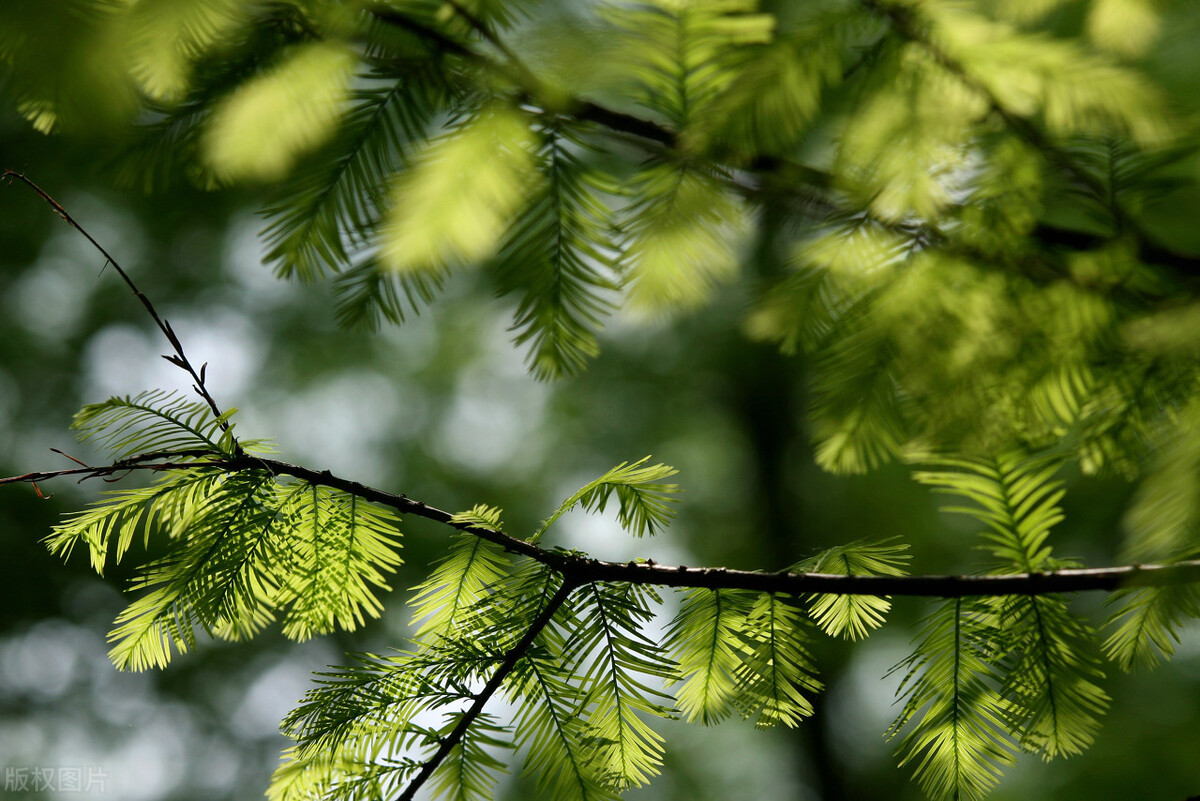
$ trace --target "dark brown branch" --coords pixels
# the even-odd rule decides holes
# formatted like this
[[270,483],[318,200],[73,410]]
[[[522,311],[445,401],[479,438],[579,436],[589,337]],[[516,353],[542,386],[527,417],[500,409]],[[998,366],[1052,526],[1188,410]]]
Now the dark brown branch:
[[0,479],[0,484],[31,483],[64,476],[101,477],[127,471],[222,469],[230,471],[263,470],[335,489],[396,510],[434,521],[481,538],[550,567],[576,586],[599,581],[686,588],[739,589],[801,596],[811,594],[935,597],[1034,595],[1088,591],[1112,592],[1126,587],[1155,586],[1200,582],[1200,560],[1173,563],[1062,570],[1053,572],[986,575],[853,576],[836,574],[746,571],[720,567],[695,567],[662,565],[651,561],[609,562],[574,553],[543,548],[499,530],[457,522],[451,513],[417,500],[378,489],[331,474],[274,459],[243,455],[230,457],[214,453],[196,461],[171,461],[169,457],[194,457],[206,454],[191,451],[175,454],[157,453],[104,466],[32,473]]
[[[109,252],[96,240],[55,200],[44,190],[22,173],[5,168],[0,175],[0,179],[17,180],[26,185],[54,210],[57,215],[85,237],[88,241],[105,259],[105,265],[111,265],[140,302],[174,350],[174,355],[162,357],[189,374],[193,382],[193,389],[205,402],[217,418],[222,418],[224,414],[207,388],[205,382],[206,364],[197,369],[188,358],[180,341],[168,321],[162,318],[146,295],[140,291],[129,275]],[[220,424],[223,431],[228,432],[231,426],[223,419]],[[237,452],[241,450],[235,438],[234,445]]]
[[470,706],[450,733],[442,741],[437,751],[424,762],[421,770],[398,797],[395,801],[411,801],[417,792],[462,739],[468,729],[532,645],[538,636],[551,621],[554,615],[579,584],[567,578],[518,642],[511,648],[484,687],[474,698]]
[[[537,104],[540,83],[532,73],[501,40],[495,37],[482,23],[467,13],[458,3],[455,8],[475,29],[488,37],[513,63],[509,65],[498,64],[448,35],[384,5],[371,6],[369,12],[376,20],[401,29],[421,38],[425,38],[438,47],[457,56],[502,73],[517,84],[526,100]],[[564,103],[569,113],[579,120],[595,123],[616,132],[651,141],[669,148],[677,144],[675,132],[652,121],[623,112],[613,110],[585,99],[571,98]]]
[[[29,483],[62,477],[79,476],[81,481],[93,478],[102,478],[119,473],[138,470],[162,471],[173,470],[186,470],[209,465],[219,468],[229,469],[223,462],[201,461],[179,461],[179,459],[199,459],[222,455],[206,450],[183,450],[179,451],[148,453],[120,460],[111,464],[102,466],[91,466],[81,463],[82,467],[29,473],[7,477],[0,477],[0,486],[8,484]],[[57,449],[50,449],[56,452],[62,452]],[[80,461],[68,456],[74,461]]]
[[[83,466],[55,471],[32,472],[0,479],[0,484],[29,483],[42,495],[35,482],[61,477],[106,478],[128,471],[142,470],[155,471],[217,469],[230,471],[263,470],[326,486],[464,531],[547,565],[574,586],[597,581],[623,582],[678,587],[734,588],[799,595],[814,593],[948,597],[972,595],[1027,595],[1094,590],[1111,592],[1125,586],[1159,585],[1200,581],[1200,561],[1158,565],[1068,570],[1047,573],[994,576],[852,576],[806,573],[742,571],[725,568],[667,566],[646,562],[611,563],[576,554],[547,550],[498,530],[456,522],[452,514],[417,500],[373,488],[331,474],[273,459],[248,456],[236,442],[233,455],[199,450],[144,454],[103,466]],[[112,264],[174,348],[176,356],[166,358],[189,373],[195,381],[194,388],[219,418],[222,412],[204,386],[204,367],[197,371],[188,359],[176,334],[110,254],[56,201],[32,181],[14,170],[4,170],[0,178],[17,179],[26,184],[82,235]],[[643,123],[592,105],[589,113],[634,130]],[[644,122],[650,134],[659,129],[652,123]]]

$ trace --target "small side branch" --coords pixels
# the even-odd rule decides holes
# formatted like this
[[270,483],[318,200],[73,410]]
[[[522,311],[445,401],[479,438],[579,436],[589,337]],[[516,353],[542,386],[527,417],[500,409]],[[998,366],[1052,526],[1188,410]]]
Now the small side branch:
[[511,648],[484,687],[474,698],[470,706],[447,737],[442,740],[438,749],[423,765],[421,770],[398,796],[395,801],[411,801],[419,790],[460,742],[468,729],[532,645],[538,636],[551,621],[559,609],[579,584],[567,578],[519,641]]

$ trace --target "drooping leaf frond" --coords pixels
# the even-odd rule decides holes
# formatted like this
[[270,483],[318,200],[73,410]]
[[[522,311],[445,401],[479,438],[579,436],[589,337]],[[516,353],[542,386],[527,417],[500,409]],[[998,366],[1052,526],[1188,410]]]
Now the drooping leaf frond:
[[85,406],[75,415],[72,426],[83,440],[96,439],[118,460],[149,453],[170,453],[184,451],[210,451],[217,455],[233,453],[232,423],[227,430],[223,427],[237,410],[232,408],[218,419],[205,403],[188,401],[175,393],[155,390],[141,393],[132,397],[114,397],[104,402]]
[[1007,712],[1012,730],[1025,750],[1038,751],[1048,758],[1078,754],[1091,745],[1100,726],[1100,718],[1107,709],[1110,698],[1098,683],[1105,677],[1096,654],[1095,632],[1088,623],[1068,610],[1066,602],[1058,596],[1015,596],[997,599],[993,602],[1002,621],[1004,684],[1002,691],[1010,706]]
[[161,473],[149,487],[108,491],[87,509],[70,515],[56,526],[45,541],[51,553],[67,558],[79,542],[87,546],[92,569],[102,575],[110,558],[117,564],[121,561],[139,534],[147,548],[153,532],[162,531],[172,541],[181,535],[191,519],[192,511],[203,508],[203,501],[222,479],[220,472],[196,469],[185,472]]
[[182,652],[194,646],[197,626],[213,635],[236,639],[252,636],[280,616],[286,635],[299,640],[340,627],[354,629],[382,609],[375,590],[388,588],[384,576],[398,565],[396,515],[345,493],[300,482],[283,484],[264,469],[229,473],[201,468],[170,473],[150,488],[120,491],[58,526],[48,543],[55,553],[68,553],[77,541],[88,545],[93,567],[101,572],[110,553],[119,562],[138,534],[152,551],[163,540],[164,554],[143,568],[133,587],[147,592],[128,606],[116,620],[111,656],[119,668],[139,670],[168,663],[172,648]]
[[1168,428],[1157,437],[1165,440],[1159,448],[1135,495],[1127,516],[1128,537],[1123,549],[1127,558],[1140,561],[1172,560],[1190,558],[1196,551],[1197,532],[1200,528],[1200,436],[1200,403],[1192,402],[1179,415],[1177,424]]
[[273,621],[273,603],[279,588],[265,568],[280,546],[270,535],[277,508],[272,479],[264,472],[236,474],[218,483],[203,499],[205,507],[192,513],[182,536],[171,543],[167,555],[148,565],[133,587],[146,592],[121,612],[109,637],[114,644],[110,656],[119,669],[143,670],[168,664],[173,649],[183,653],[195,646],[195,627],[213,630],[224,623],[236,623],[235,634],[245,636]]
[[[905,575],[904,566],[910,558],[905,552],[909,545],[889,539],[874,543],[861,541],[831,548],[794,566],[793,572],[811,572],[841,575]],[[892,606],[886,597],[852,595],[814,594],[810,599],[809,614],[821,629],[831,636],[843,636],[853,640],[867,637],[869,630],[879,627]]]
[[[461,646],[449,650],[433,648],[421,653],[401,653],[386,657],[361,655],[356,662],[332,672],[318,674],[318,684],[284,720],[282,730],[297,742],[283,754],[283,761],[273,776],[268,796],[279,801],[307,801],[314,799],[349,801],[367,794],[394,796],[422,765],[420,754],[436,747],[442,733],[423,722],[432,713],[452,713],[471,697],[473,684],[494,661],[492,656]],[[472,750],[458,756],[469,760],[478,755]]]
[[361,327],[376,331],[384,321],[397,325],[403,323],[409,313],[418,313],[422,307],[432,302],[442,286],[447,273],[440,271],[418,273],[398,274],[381,266],[372,258],[341,273],[333,282],[333,297],[336,323],[345,328]]
[[[494,798],[494,786],[499,774],[506,772],[505,763],[496,757],[492,751],[511,748],[507,729],[488,713],[480,713],[471,723],[460,740],[433,773],[430,780],[434,797],[451,801],[485,801]],[[447,713],[444,726],[437,732],[440,737],[446,737],[459,723],[464,713]]]
[[203,142],[205,159],[210,169],[222,180],[237,179],[277,180],[287,175],[297,159],[331,140],[341,124],[348,105],[350,87],[358,56],[347,43],[334,40],[296,44],[286,52],[278,63],[242,84],[214,109]]
[[169,100],[183,92],[188,86],[194,61],[230,36],[236,36],[238,31],[247,22],[249,7],[233,0],[144,0],[132,6],[127,19],[132,64],[131,71],[144,91],[152,97],[161,100]]
[[633,86],[631,93],[650,110],[664,116],[678,131],[714,118],[710,106],[736,73],[730,68],[740,60],[745,46],[762,44],[771,40],[775,20],[771,15],[754,13],[756,4],[747,0],[728,0],[718,3],[677,3],[666,0],[652,0],[645,3],[606,6],[602,12],[619,32],[618,40],[628,49],[620,54],[613,64]]
[[781,724],[792,728],[813,713],[813,705],[804,693],[816,694],[822,690],[822,683],[816,679],[816,667],[806,645],[812,627],[796,607],[786,599],[775,594],[763,593],[758,596],[748,613],[743,630],[739,634],[747,654],[734,673],[738,682],[737,707],[747,719],[757,716],[756,727],[765,728]]
[[509,230],[496,258],[501,290],[521,294],[513,327],[518,345],[530,344],[528,363],[535,377],[549,379],[575,374],[600,351],[595,334],[612,305],[618,254],[611,217],[601,192],[613,193],[616,189],[581,158],[585,147],[581,137],[554,127],[546,132],[539,155],[542,189]]
[[[1104,677],[1094,647],[1095,633],[1087,622],[1070,612],[1064,600],[1056,596],[1002,596],[990,600],[1000,620],[1001,644],[992,659],[1004,676],[1003,694],[1009,705],[1006,714],[1022,747],[1041,752],[1048,758],[1079,753],[1092,742],[1109,699],[1097,682]],[[1064,492],[1059,481],[1052,479],[1061,464],[1057,458],[1023,456],[1010,453],[991,459],[961,457],[936,460],[957,470],[922,471],[915,474],[918,481],[972,501],[974,505],[947,509],[973,516],[989,526],[986,546],[997,561],[994,573],[1025,573],[1057,569],[1070,564],[1054,558],[1047,540],[1051,527],[1064,518],[1059,504]]]
[[571,675],[579,678],[585,696],[578,712],[586,725],[582,737],[594,769],[605,787],[618,791],[645,784],[657,771],[663,755],[662,738],[642,716],[669,716],[668,697],[649,682],[676,678],[675,668],[661,645],[650,638],[645,629],[652,617],[648,604],[657,600],[652,589],[635,585],[590,584],[580,589],[575,613],[579,626],[564,655],[564,664]]
[[737,671],[747,657],[741,636],[753,596],[743,591],[699,588],[687,592],[668,633],[667,647],[679,666],[682,683],[674,693],[681,711],[689,721],[700,720],[706,724],[716,724],[733,712],[738,690]]
[[449,554],[433,568],[428,578],[415,588],[409,603],[414,608],[414,620],[421,621],[414,638],[427,641],[455,634],[469,622],[463,619],[473,614],[473,607],[485,599],[499,581],[510,573],[509,558],[499,547],[476,536],[458,534],[453,543]]
[[943,602],[928,618],[914,653],[894,669],[907,671],[898,692],[907,701],[888,733],[892,738],[911,725],[900,746],[901,765],[912,764],[916,780],[934,801],[971,801],[982,798],[997,782],[1002,768],[1013,763],[1012,744],[1006,734],[1006,705],[998,690],[998,676],[989,662],[998,628],[994,609],[975,600],[959,598]]
[[[237,87],[258,76],[296,43],[293,10],[281,3],[272,3],[257,7],[218,0],[221,32],[219,42],[210,38],[218,34],[214,28],[201,34],[211,45],[190,51],[185,60],[167,68],[164,74],[148,78],[163,84],[163,90],[183,79],[187,84],[173,87],[171,95],[148,103],[147,114],[118,151],[112,165],[120,183],[148,191],[175,184],[182,175],[189,182],[211,190],[223,183],[209,168],[205,156],[211,122],[216,107],[229,98]],[[152,48],[169,48],[187,43],[169,34],[152,34],[153,27],[171,27],[188,23],[178,18],[152,22],[146,29],[147,35],[164,36]],[[156,2],[148,5],[168,10],[167,17],[188,16],[189,12],[175,2]],[[230,28],[223,24],[249,11],[256,15],[252,25]],[[133,7],[133,28],[143,25],[136,17],[144,2]],[[178,68],[186,68],[186,75],[180,73]],[[185,0],[185,5],[193,5],[193,0]]]
[[1107,626],[1111,632],[1103,644],[1105,655],[1122,669],[1128,671],[1139,665],[1152,668],[1162,661],[1171,657],[1179,640],[1179,628],[1186,619],[1200,617],[1200,593],[1193,584],[1159,587],[1144,587],[1120,591],[1109,598],[1109,602],[1118,605],[1109,618]]
[[712,101],[710,112],[697,115],[701,123],[715,128],[713,135],[722,145],[737,152],[782,155],[797,143],[820,110],[823,90],[842,80],[842,62],[852,47],[868,41],[876,26],[852,7],[814,6],[792,14],[785,29],[778,30],[771,41],[763,43],[744,42],[736,59],[729,59],[732,77]]
[[955,171],[963,169],[974,127],[988,111],[987,100],[940,64],[935,56],[915,44],[892,47],[882,52],[871,91],[864,91],[839,148],[835,169],[837,176],[855,198],[868,204],[873,213],[889,221],[900,221],[912,215],[925,219],[936,218],[952,202]]
[[647,456],[633,463],[622,463],[582,487],[562,504],[535,532],[529,541],[536,542],[563,515],[577,506],[582,506],[585,510],[602,513],[615,492],[618,504],[618,519],[623,528],[639,537],[655,533],[666,526],[673,514],[670,504],[676,500],[671,495],[679,490],[676,484],[662,483],[662,480],[676,474],[675,468],[662,464],[646,465],[651,457]]
[[835,343],[818,363],[812,408],[817,462],[824,469],[840,474],[860,474],[886,463],[896,456],[905,440],[905,422],[901,413],[901,390],[894,350],[890,342],[869,329],[854,332]]
[[385,575],[399,565],[398,517],[394,511],[329,488],[298,484],[299,490],[288,493],[286,503],[280,510],[286,529],[287,551],[280,577],[281,590],[278,603],[288,606],[283,623],[283,634],[294,639],[304,639],[339,628],[352,630],[364,624],[365,617],[378,617],[383,608],[374,592],[389,589]]
[[655,162],[646,166],[631,183],[632,201],[627,209],[623,226],[629,237],[626,246],[630,303],[647,311],[657,313],[692,309],[707,301],[716,285],[733,277],[739,270],[738,252],[748,221],[743,205],[722,185],[720,176],[679,164]]
[[1162,94],[1143,75],[1101,55],[1085,51],[1074,42],[1016,30],[1006,23],[989,21],[984,15],[941,4],[929,4],[921,9],[935,28],[939,46],[959,61],[964,72],[1007,110],[1022,113],[1037,107],[1048,132],[1061,138],[1080,134],[1101,136],[1123,134],[1143,145],[1163,142],[1169,119]]
[[402,165],[405,150],[421,138],[445,93],[438,73],[431,69],[414,69],[402,79],[387,81],[377,77],[370,86],[359,90],[333,144],[297,171],[279,192],[279,201],[263,213],[270,219],[263,233],[269,248],[265,261],[275,264],[277,274],[312,281],[331,270],[340,272],[350,265],[352,254],[369,242],[381,217],[390,178]]
[[[602,765],[594,759],[594,745],[581,712],[585,706],[587,689],[582,677],[575,673],[566,659],[576,633],[583,624],[578,618],[578,602],[569,599],[550,624],[540,632],[529,652],[520,660],[506,683],[506,693],[517,709],[514,721],[516,742],[525,754],[525,768],[534,775],[540,792],[548,797],[568,801],[613,801],[617,796],[606,783]],[[546,592],[558,584],[543,577],[541,592],[526,593],[544,602]],[[535,574],[526,585],[531,590],[535,589],[539,580]]]
[[[770,41],[775,23],[770,15],[753,13],[756,4],[739,0],[712,4],[655,2],[606,7],[605,12],[625,50],[617,55],[618,75],[630,83],[630,94],[651,111],[661,116],[695,148],[700,149],[717,133],[706,128],[730,117],[717,107],[718,98],[738,74],[732,67],[744,58],[747,47]],[[747,223],[745,208],[721,183],[728,177],[688,162],[650,161],[629,184],[633,197],[627,212],[630,303],[655,313],[692,309],[706,301],[715,285],[738,273],[738,248]]]
[[567,647],[561,633],[550,636],[539,638],[537,650],[519,664],[510,681],[511,693],[521,703],[515,720],[517,743],[527,751],[526,766],[536,777],[539,791],[550,797],[564,801],[612,801],[618,797],[604,782],[593,759],[593,749],[584,722],[578,715],[584,692],[572,676],[565,674],[558,660]]
[[380,263],[400,273],[437,273],[450,266],[475,264],[495,254],[510,223],[536,194],[539,179],[535,159],[536,143],[529,118],[518,110],[499,105],[481,112],[434,141],[413,157],[413,167],[400,175],[391,191],[392,207],[387,214],[381,233]]
[[679,707],[688,720],[716,723],[735,712],[747,718],[754,718],[761,729],[782,723],[792,728],[814,710],[805,693],[820,692],[821,684],[815,677],[815,668],[805,643],[812,628],[796,608],[780,596],[729,589],[695,589],[688,592],[668,634],[667,646],[678,665],[682,683],[675,694]]
[[[410,779],[463,721],[468,705],[478,702],[480,687],[525,635],[561,587],[560,576],[535,562],[527,561],[483,590],[454,630],[423,638],[414,649],[385,658],[364,657],[357,663],[326,675],[285,722],[284,731],[297,741],[275,776],[272,794],[281,799],[314,797],[356,799],[373,782],[397,789]],[[496,775],[507,770],[499,752],[517,745],[526,751],[529,766],[541,781],[565,787],[564,798],[609,799],[589,770],[577,715],[584,693],[574,678],[560,674],[557,667],[566,641],[563,632],[574,625],[569,605],[556,611],[556,620],[541,628],[500,685],[515,704],[517,720],[528,721],[531,728],[503,725],[480,708],[431,776],[435,793],[454,798],[479,798],[489,794]],[[555,760],[564,753],[572,755],[578,775],[572,780]],[[463,554],[448,557],[439,570],[445,578]],[[425,721],[437,714],[446,722],[434,728]],[[450,600],[464,610],[465,599]]]

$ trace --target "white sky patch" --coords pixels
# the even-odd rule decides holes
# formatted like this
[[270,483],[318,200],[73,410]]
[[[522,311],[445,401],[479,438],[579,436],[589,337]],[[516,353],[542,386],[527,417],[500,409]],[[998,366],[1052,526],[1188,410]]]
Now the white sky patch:
[[50,620],[35,626],[24,634],[0,642],[0,690],[7,695],[28,696],[43,702],[62,696],[85,674],[86,658],[95,656],[95,636],[85,629],[56,620]]
[[[120,263],[123,268],[131,273],[140,270],[145,260],[147,251],[145,234],[137,216],[126,211],[111,199],[84,193],[60,199],[77,222]],[[71,230],[55,236],[48,245],[47,255],[53,254],[85,265],[85,271],[95,276],[104,264],[104,257],[78,232]],[[109,278],[118,280],[115,273]]]
[[480,345],[483,352],[475,363],[461,374],[449,409],[440,422],[434,442],[434,449],[438,456],[463,469],[485,475],[501,469],[519,476],[538,467],[546,446],[544,435],[544,409],[550,394],[550,388],[534,381],[527,375],[521,356],[508,342],[504,320],[497,318],[492,325],[480,327]]
[[[0,307],[23,326],[50,341],[61,342],[73,335],[82,321],[88,300],[105,283],[122,281],[114,269],[107,266],[104,256],[79,232],[65,227],[47,241],[35,264],[15,283]],[[64,204],[75,218],[136,280],[146,253],[145,238],[136,217],[124,212],[115,203],[87,194],[80,194],[67,199]],[[130,303],[137,304],[131,295]]]
[[61,344],[77,332],[89,299],[98,285],[96,265],[60,256],[51,256],[40,260],[17,280],[4,299],[4,311],[21,326],[50,342]]
[[[156,328],[119,324],[105,327],[89,340],[84,358],[85,382],[84,394],[87,402],[97,402],[111,396],[133,395],[151,389],[174,389],[199,400],[192,390],[190,377],[182,370],[162,359],[162,355],[172,353],[171,346]],[[209,390],[222,403],[224,398],[236,398],[246,390],[261,368],[262,348],[252,322],[243,315],[228,309],[217,309],[198,317],[167,318],[183,344],[189,359],[198,370],[207,362],[210,366],[205,378]]]
[[141,390],[162,386],[159,380],[171,377],[170,385],[175,385],[174,374],[179,371],[158,358],[158,350],[141,329],[127,324],[110,325],[96,333],[87,343],[84,357],[85,383],[84,395],[89,399],[98,401],[110,396],[134,394]]
[[[89,764],[103,765],[106,775],[104,798],[119,798],[125,801],[139,801],[166,797],[183,782],[192,757],[190,748],[197,740],[197,732],[186,710],[174,704],[167,705],[159,704],[153,716],[139,722],[131,736],[122,742],[119,748],[99,758],[83,757]],[[82,758],[73,754],[73,760]]]
[[311,659],[285,659],[263,671],[257,676],[246,690],[241,702],[232,716],[231,726],[238,735],[248,739],[274,736],[278,733],[281,720],[298,705],[305,693],[314,686]]
[[[384,461],[381,441],[386,441],[401,415],[402,406],[393,387],[384,376],[365,370],[354,370],[323,378],[320,383],[286,396],[265,398],[255,407],[256,411],[246,415],[243,435],[253,436],[264,433],[272,439],[283,458],[333,472],[344,477],[370,482],[389,468]],[[412,415],[419,401],[407,398],[403,414]]]
[[447,414],[441,421],[435,442],[435,449],[440,458],[454,463],[459,467],[480,474],[488,474],[511,465],[530,444],[529,439],[537,436],[540,424],[541,403],[531,409],[511,395],[489,393],[485,388],[465,389],[454,399]]
[[[189,359],[197,369],[207,362],[206,383],[210,391],[224,407],[234,405],[231,401],[247,393],[261,369],[263,360],[262,336],[250,319],[240,312],[225,308],[217,308],[198,316],[168,317],[174,330],[182,342]],[[186,381],[186,374],[176,368],[178,373]],[[163,339],[164,347],[169,347]]]
[[833,676],[828,691],[828,707],[826,713],[838,752],[843,755],[845,764],[852,765],[860,761],[889,760],[899,741],[889,742],[879,735],[885,731],[900,712],[901,706],[896,700],[896,692],[905,671],[886,676],[892,668],[912,651],[904,633],[896,634],[880,630],[867,640],[856,645],[849,666],[838,676]]

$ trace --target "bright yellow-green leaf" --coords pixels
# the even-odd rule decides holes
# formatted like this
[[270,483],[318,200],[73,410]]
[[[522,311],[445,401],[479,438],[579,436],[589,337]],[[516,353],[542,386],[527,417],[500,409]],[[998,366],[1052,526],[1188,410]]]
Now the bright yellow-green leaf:
[[493,107],[450,134],[432,144],[418,157],[416,166],[397,180],[393,193],[394,205],[386,220],[381,245],[381,262],[399,272],[437,271],[447,265],[473,263],[493,255],[509,224],[540,184],[534,158],[535,138],[523,116],[514,110]]
[[1036,22],[1064,4],[1064,0],[992,0],[988,8],[999,18],[1013,21],[1020,24]]
[[1102,49],[1120,56],[1136,57],[1146,54],[1158,37],[1160,30],[1160,19],[1152,0],[1093,0],[1087,19],[1088,36]]
[[284,176],[299,157],[324,143],[333,135],[346,108],[356,57],[344,43],[317,42],[295,46],[281,63],[237,88],[216,109],[204,143],[207,163],[218,177],[226,179],[248,178],[274,181]]
[[986,98],[935,62],[923,48],[914,44],[906,47],[897,64],[898,71],[892,81],[879,89],[858,109],[843,136],[837,166],[840,180],[856,195],[868,202],[876,215],[893,220],[902,220],[914,214],[927,218],[936,216],[953,198],[957,173],[963,170],[976,123],[987,113]]
[[1040,115],[1047,129],[1056,136],[1128,134],[1140,144],[1158,144],[1169,137],[1163,95],[1147,80],[1134,71],[1084,51],[1074,43],[1040,34],[1025,33],[948,4],[931,4],[927,6],[938,34],[938,43],[967,73],[971,83],[983,88],[1008,113],[1024,116]]
[[652,313],[693,309],[707,300],[714,285],[735,275],[739,266],[737,244],[747,225],[744,210],[714,178],[671,165],[653,166],[643,173],[639,181],[645,200],[637,209],[636,234],[628,247],[632,262],[630,302],[636,308]]

